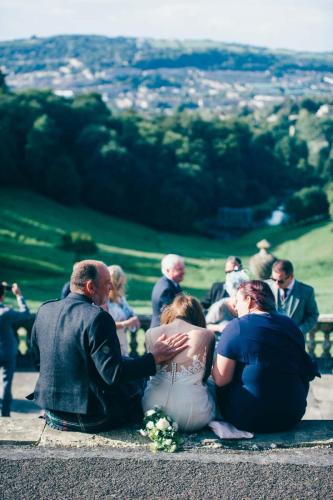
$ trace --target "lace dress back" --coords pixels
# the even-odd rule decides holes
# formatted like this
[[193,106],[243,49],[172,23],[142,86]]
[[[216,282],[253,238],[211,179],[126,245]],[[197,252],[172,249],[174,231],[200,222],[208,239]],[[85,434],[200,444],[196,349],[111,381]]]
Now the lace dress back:
[[[188,331],[189,337],[189,347],[180,353],[169,363],[158,366],[156,374],[149,381],[142,401],[144,412],[157,405],[164,409],[166,413],[176,421],[181,429],[191,431],[202,428],[214,418],[215,412],[215,406],[213,394],[209,391],[207,386],[203,381],[206,369],[208,351],[212,348],[212,336],[204,329],[198,329],[181,320],[175,320],[177,325],[170,324],[147,331],[147,348],[151,345],[161,333],[170,334],[183,331]],[[158,331],[155,336],[154,330]]]

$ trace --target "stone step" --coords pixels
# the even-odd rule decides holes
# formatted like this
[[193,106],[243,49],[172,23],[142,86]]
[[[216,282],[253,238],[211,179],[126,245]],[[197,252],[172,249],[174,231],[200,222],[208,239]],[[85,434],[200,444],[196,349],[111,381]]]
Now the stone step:
[[[47,447],[72,448],[78,447],[83,448],[103,447],[124,450],[140,451],[149,450],[149,443],[147,439],[140,436],[137,428],[126,428],[106,433],[90,434],[57,431],[45,426],[44,420],[38,418],[39,409],[32,403],[26,400],[24,396],[33,391],[38,374],[34,372],[15,373],[13,390],[14,396],[12,418],[0,418],[0,445],[32,445],[45,448]],[[332,446],[333,432],[333,375],[324,375],[321,379],[317,379],[311,384],[308,401],[308,409],[303,421],[292,431],[286,433],[266,434],[256,435],[254,439],[237,441],[225,440],[219,440],[211,431],[207,429],[195,434],[184,434],[184,441],[183,450],[203,450],[218,451],[222,449],[247,450],[266,450],[278,448],[292,448],[320,446]]]

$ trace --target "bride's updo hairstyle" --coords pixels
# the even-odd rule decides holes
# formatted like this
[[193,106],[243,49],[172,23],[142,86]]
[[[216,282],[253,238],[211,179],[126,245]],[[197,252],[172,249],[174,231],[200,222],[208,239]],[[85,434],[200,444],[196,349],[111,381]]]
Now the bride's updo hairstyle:
[[177,318],[182,319],[193,325],[205,328],[206,327],[206,323],[203,311],[200,302],[194,297],[189,295],[183,294],[178,294],[170,305],[166,306],[161,315],[161,324],[167,324],[172,322]]
[[252,301],[259,310],[265,312],[269,312],[271,313],[276,311],[275,300],[272,290],[266,282],[258,280],[251,280],[241,284],[238,289],[238,292],[241,292],[244,298],[250,297]]

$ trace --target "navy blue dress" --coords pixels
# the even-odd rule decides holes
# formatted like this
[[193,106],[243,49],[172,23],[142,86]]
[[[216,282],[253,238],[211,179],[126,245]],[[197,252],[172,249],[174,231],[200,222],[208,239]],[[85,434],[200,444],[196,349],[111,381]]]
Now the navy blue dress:
[[263,313],[265,314],[251,314],[232,320],[225,329],[217,347],[217,353],[223,356],[236,361],[236,368],[232,382],[226,386],[217,389],[217,399],[222,414],[225,419],[240,429],[255,432],[275,432],[289,429],[299,422],[306,411],[306,402],[309,386],[309,381],[319,374],[313,362],[305,350],[305,344],[303,334],[289,317],[278,314]]

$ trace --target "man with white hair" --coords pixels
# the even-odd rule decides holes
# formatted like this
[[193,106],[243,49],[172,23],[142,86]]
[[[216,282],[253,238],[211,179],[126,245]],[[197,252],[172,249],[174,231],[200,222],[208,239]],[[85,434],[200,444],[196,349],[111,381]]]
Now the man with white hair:
[[150,328],[160,325],[160,315],[163,309],[172,302],[176,295],[182,292],[182,290],[179,284],[184,279],[185,269],[184,259],[180,256],[175,254],[167,254],[161,261],[162,276],[155,285],[152,292],[152,308],[153,310]]

